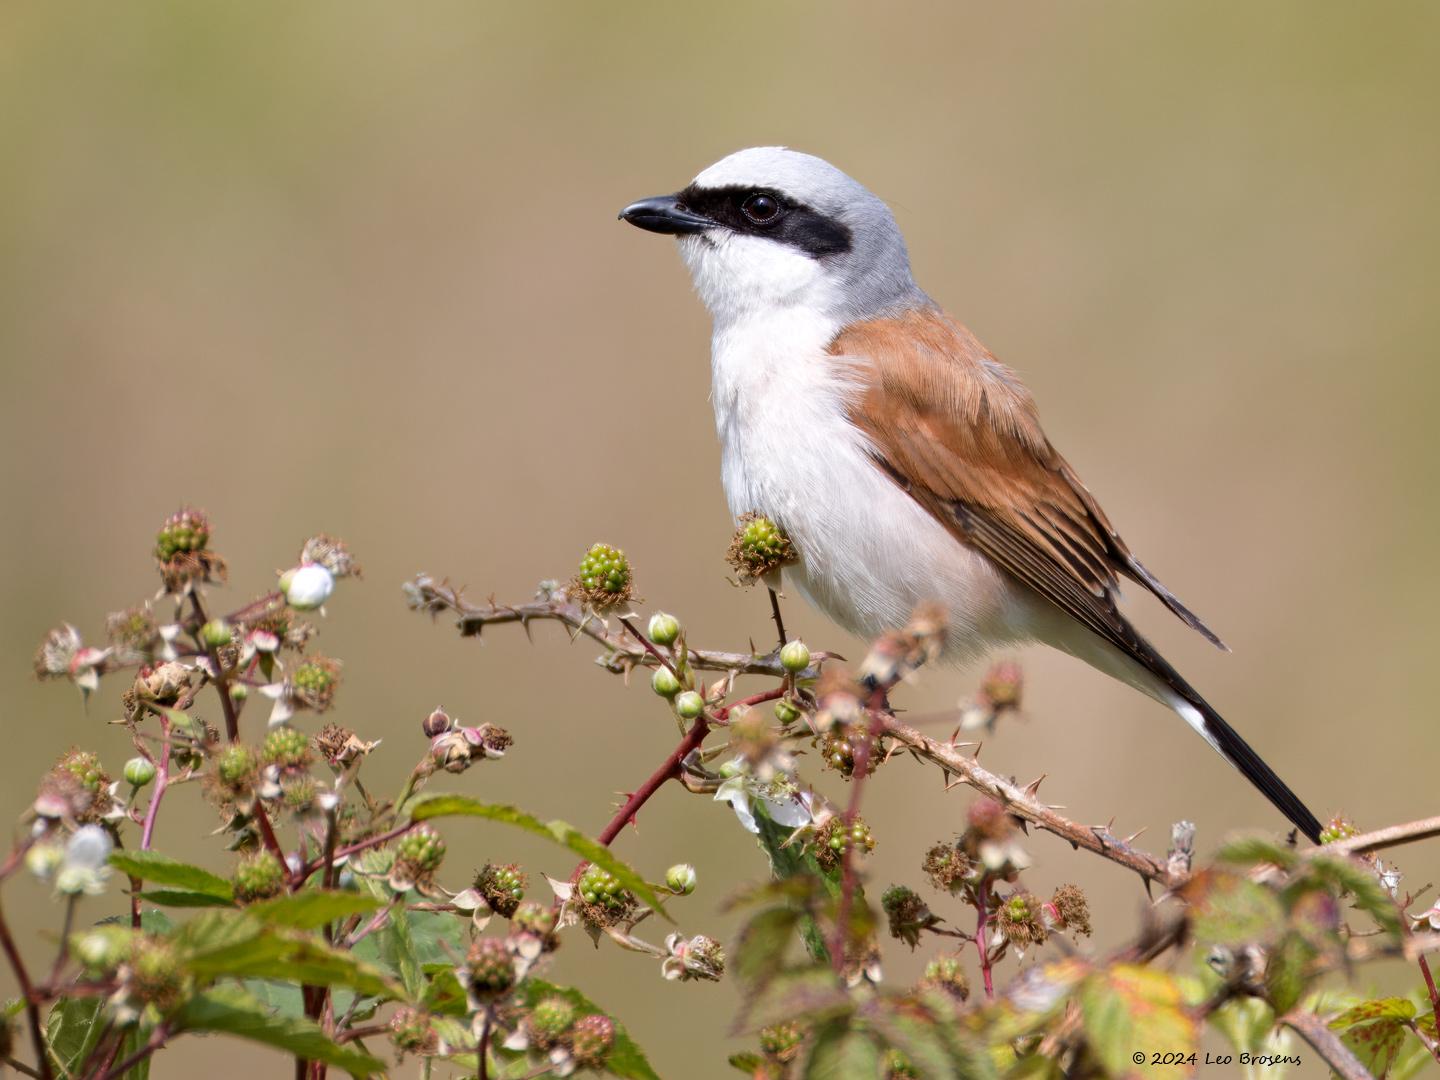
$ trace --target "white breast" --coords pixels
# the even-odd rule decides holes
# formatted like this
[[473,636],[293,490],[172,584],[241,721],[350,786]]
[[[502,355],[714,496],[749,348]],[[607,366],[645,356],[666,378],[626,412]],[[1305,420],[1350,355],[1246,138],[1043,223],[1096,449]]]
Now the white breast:
[[839,363],[824,350],[839,328],[808,306],[780,306],[716,321],[712,352],[713,400],[722,453],[722,477],[730,508],[736,516],[752,510],[773,518],[790,534],[802,563],[785,571],[786,586],[800,592],[848,630],[866,638],[903,625],[917,604],[932,599],[945,604],[950,618],[946,652],[959,661],[977,658],[988,648],[1028,636],[1029,609],[988,560],[964,547],[878,468],[867,453],[865,436],[846,419],[844,401],[851,388]]

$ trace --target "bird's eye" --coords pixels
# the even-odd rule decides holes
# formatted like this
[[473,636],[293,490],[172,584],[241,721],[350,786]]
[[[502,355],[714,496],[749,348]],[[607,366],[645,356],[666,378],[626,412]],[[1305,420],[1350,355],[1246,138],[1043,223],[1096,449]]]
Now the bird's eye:
[[779,216],[781,212],[781,205],[775,197],[761,192],[750,193],[741,205],[741,209],[748,219],[757,224],[768,224],[774,222]]

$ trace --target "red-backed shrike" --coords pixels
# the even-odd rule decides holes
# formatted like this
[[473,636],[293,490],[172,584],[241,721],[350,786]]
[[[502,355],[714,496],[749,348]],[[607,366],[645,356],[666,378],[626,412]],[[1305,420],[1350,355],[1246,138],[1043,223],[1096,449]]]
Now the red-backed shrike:
[[949,613],[946,653],[959,660],[975,659],[991,648],[1036,640],[1065,651],[1169,706],[1239,770],[1310,840],[1319,842],[1320,822],[1254,751],[1135,629],[1117,605],[1122,575],[1149,590],[1179,618],[1221,649],[1222,642],[1135,558],[1076,474],[1045,437],[1030,392],[966,328],[946,315],[914,282],[903,237],[888,206],[867,189],[820,158],[781,148],[752,148],[735,153],[705,170],[679,193],[634,202],[620,216],[640,228],[674,236],[712,318],[713,403],[722,451],[723,482],[732,513],[760,512],[789,534],[800,557],[784,580],[848,630],[867,637],[902,625],[919,602],[940,601]]

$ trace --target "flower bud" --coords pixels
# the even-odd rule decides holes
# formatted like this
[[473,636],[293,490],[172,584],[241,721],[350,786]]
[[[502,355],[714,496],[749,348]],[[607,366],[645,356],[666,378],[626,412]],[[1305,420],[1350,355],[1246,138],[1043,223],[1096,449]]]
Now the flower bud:
[[155,764],[145,757],[137,756],[127,761],[124,767],[123,774],[126,781],[137,789],[145,786],[153,780],[157,771]]
[[664,612],[656,612],[650,619],[647,630],[650,640],[657,645],[668,646],[673,644],[678,638],[680,631],[680,624],[674,616]]
[[787,643],[780,651],[780,661],[785,670],[793,675],[804,671],[810,664],[810,651],[803,641],[796,639]]
[[324,566],[317,564],[307,564],[289,570],[280,578],[280,588],[290,606],[297,610],[311,610],[321,607],[332,594],[334,586],[334,575]]
[[249,692],[248,687],[242,683],[232,683],[229,687],[229,693],[232,700],[238,704],[247,700]]
[[667,699],[673,698],[680,693],[682,686],[676,675],[669,668],[661,667],[654,672],[651,681],[652,690],[658,695]]
[[801,715],[800,709],[791,701],[787,699],[776,700],[773,711],[776,719],[781,725],[788,725],[799,719]]
[[200,634],[201,643],[210,649],[219,649],[231,644],[233,637],[233,631],[227,622],[223,619],[217,618],[207,622],[201,627]]
[[451,726],[451,717],[438,707],[422,721],[422,730],[428,738],[435,738],[449,730]]
[[676,713],[683,719],[692,720],[699,718],[704,712],[704,701],[701,695],[694,691],[685,691],[677,696],[675,700]]
[[697,872],[693,865],[686,863],[673,865],[667,870],[665,879],[667,887],[677,895],[690,895],[695,890],[697,882]]

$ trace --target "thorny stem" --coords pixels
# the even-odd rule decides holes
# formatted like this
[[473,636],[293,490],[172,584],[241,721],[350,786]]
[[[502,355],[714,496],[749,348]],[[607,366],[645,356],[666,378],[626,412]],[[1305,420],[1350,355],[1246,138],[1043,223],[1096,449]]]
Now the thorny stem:
[[1388,827],[1328,843],[1312,850],[1307,854],[1336,854],[1349,855],[1367,853],[1440,835],[1440,816],[1429,818]]
[[38,1003],[35,997],[35,991],[26,967],[15,943],[4,916],[3,907],[0,907],[0,944],[13,971],[24,1002],[28,1025],[37,1059],[37,1066],[44,1080],[51,1080],[53,1074],[51,1070],[42,1029]]
[[161,745],[154,786],[147,809],[142,832],[141,850],[150,850],[154,830],[157,820],[160,803],[168,786],[170,763],[170,719],[163,713],[156,713],[161,731]]
[[771,607],[772,618],[776,627],[780,647],[784,646],[788,641],[781,610],[777,591],[773,588],[767,588]]
[[1371,1073],[1318,1014],[1298,1007],[1280,1018],[1279,1023],[1291,1028],[1305,1040],[1342,1080],[1372,1080]]
[[[1418,958],[1418,963],[1427,988],[1437,1025],[1437,1031],[1440,1031],[1440,996],[1427,959],[1422,953]],[[1440,1062],[1440,1042],[1429,1047],[1433,1056]],[[1404,917],[1402,913],[1402,926],[1404,922]]]
[[169,1037],[169,1028],[164,1022],[155,1027],[145,1045],[129,1056],[103,1073],[99,1080],[113,1080],[120,1077],[161,1048]]
[[603,846],[609,846],[644,805],[666,782],[678,774],[683,760],[693,750],[699,747],[710,730],[710,721],[703,715],[696,719],[685,736],[664,761],[638,789],[632,794],[599,835],[598,840]]

